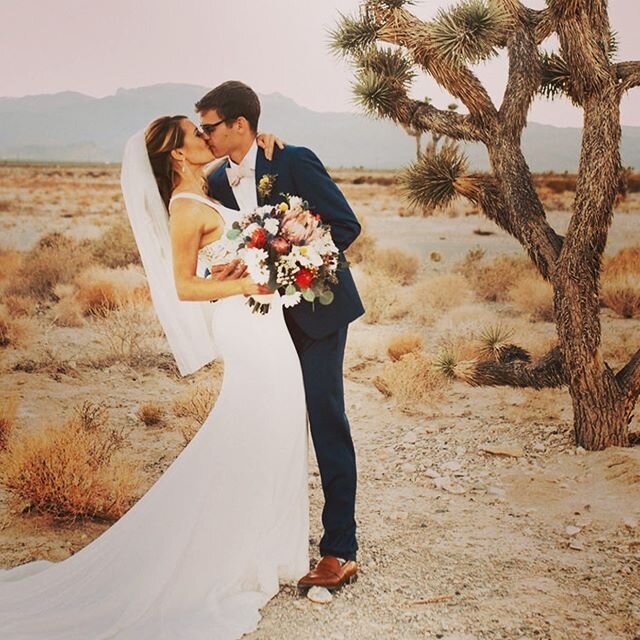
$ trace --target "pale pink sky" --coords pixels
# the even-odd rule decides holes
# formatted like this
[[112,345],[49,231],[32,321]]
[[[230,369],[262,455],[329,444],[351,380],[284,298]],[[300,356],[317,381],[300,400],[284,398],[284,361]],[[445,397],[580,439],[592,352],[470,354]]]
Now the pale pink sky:
[[[130,88],[166,82],[177,82],[213,86],[226,79],[242,79],[261,93],[281,92],[302,105],[317,111],[355,111],[350,90],[352,74],[348,66],[328,52],[326,31],[334,26],[340,12],[353,13],[359,4],[357,0],[111,0],[96,2],[87,0],[0,0],[0,97],[75,90],[95,97],[113,94],[119,87]],[[620,36],[619,59],[640,59],[639,18],[635,0],[609,0],[611,23]],[[530,120],[552,124],[578,126],[581,114],[567,103],[538,100],[531,111]],[[497,102],[502,94],[505,71],[504,59],[479,66],[478,72]],[[640,89],[636,89],[623,103],[622,123],[640,126]],[[451,100],[426,79],[421,79],[413,90],[417,97],[429,95],[437,106],[445,106]],[[450,0],[419,0],[411,10],[424,19],[433,16],[439,7],[454,3]],[[527,5],[538,8],[544,4],[543,0],[526,0]]]

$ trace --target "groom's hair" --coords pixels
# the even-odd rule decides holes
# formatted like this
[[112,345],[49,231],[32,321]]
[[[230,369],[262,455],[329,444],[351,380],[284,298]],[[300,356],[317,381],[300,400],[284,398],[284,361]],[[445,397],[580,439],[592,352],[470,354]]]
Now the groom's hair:
[[231,120],[244,116],[255,134],[257,130],[261,107],[258,96],[250,87],[239,81],[227,81],[211,90],[195,104],[195,109],[199,114],[209,110],[215,110],[224,120]]

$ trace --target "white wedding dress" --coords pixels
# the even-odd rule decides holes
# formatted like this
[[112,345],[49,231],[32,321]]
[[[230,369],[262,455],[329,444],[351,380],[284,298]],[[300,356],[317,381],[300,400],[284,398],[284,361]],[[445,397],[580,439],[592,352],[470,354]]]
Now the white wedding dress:
[[[217,350],[224,360],[224,380],[216,405],[192,441],[152,487],[119,521],[81,551],[60,563],[38,561],[0,572],[0,639],[11,640],[231,640],[255,629],[260,617],[259,609],[279,591],[279,580],[295,580],[308,571],[307,436],[303,385],[299,362],[286,327],[278,294],[274,294],[271,310],[263,316],[252,313],[241,295],[225,298],[211,305]],[[229,261],[233,247],[223,238],[199,250],[199,266]],[[228,227],[240,213],[215,205]]]

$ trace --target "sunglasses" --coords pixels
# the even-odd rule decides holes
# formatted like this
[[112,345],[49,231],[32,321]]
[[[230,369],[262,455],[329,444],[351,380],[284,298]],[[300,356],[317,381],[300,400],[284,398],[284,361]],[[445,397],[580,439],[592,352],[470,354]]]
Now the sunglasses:
[[210,124],[201,124],[199,128],[202,133],[206,135],[211,135],[218,126],[228,121],[228,117],[217,122]]

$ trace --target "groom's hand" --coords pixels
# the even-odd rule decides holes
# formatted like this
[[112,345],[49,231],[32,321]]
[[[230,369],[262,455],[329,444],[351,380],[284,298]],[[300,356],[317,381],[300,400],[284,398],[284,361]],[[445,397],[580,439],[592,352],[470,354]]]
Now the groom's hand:
[[235,259],[228,263],[220,265],[214,265],[209,268],[212,279],[220,281],[229,280],[233,280],[241,278],[246,274],[246,266],[240,259]]

